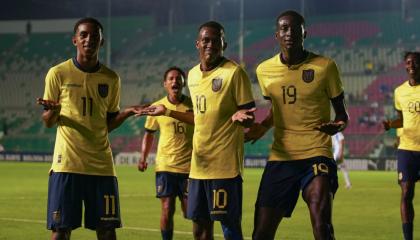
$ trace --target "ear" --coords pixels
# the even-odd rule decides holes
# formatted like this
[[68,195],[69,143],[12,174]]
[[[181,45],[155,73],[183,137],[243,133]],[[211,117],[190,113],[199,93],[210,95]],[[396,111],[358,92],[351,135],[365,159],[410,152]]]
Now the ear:
[[195,46],[198,51],[199,48],[199,41],[197,39],[195,42]]
[[226,49],[228,44],[226,43],[228,42],[223,41],[223,51],[225,51],[225,49]]
[[275,33],[275,39],[278,40],[279,40],[279,35],[277,30]]
[[76,36],[73,36],[72,38],[72,42],[74,46],[77,46],[77,43]]
[[304,28],[303,30],[303,39],[306,39],[307,33],[307,32]]
[[105,41],[103,37],[100,42],[100,46],[102,47],[103,46]]

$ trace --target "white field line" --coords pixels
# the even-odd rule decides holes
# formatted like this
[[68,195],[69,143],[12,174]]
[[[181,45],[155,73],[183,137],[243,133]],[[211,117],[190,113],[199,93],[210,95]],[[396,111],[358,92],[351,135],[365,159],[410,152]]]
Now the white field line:
[[[34,223],[45,224],[46,222],[42,220],[27,219],[7,218],[0,218],[0,221],[10,221],[15,222]],[[141,231],[156,232],[160,232],[160,229],[156,229],[148,228],[137,227],[123,226],[122,230],[123,229],[127,229],[130,230]],[[174,230],[174,233],[177,234],[184,235],[188,235],[192,236],[192,232],[180,231],[178,231]],[[214,234],[215,237],[222,238],[223,240],[223,235],[219,234]],[[244,237],[244,239],[246,239],[250,240],[252,238],[248,237]]]

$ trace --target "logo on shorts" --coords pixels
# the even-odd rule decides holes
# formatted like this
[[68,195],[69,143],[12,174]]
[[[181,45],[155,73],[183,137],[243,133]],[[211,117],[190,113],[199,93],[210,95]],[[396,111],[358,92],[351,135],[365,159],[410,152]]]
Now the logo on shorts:
[[402,180],[403,178],[403,173],[401,172],[399,172],[398,177],[399,180]]
[[213,79],[212,82],[212,90],[215,92],[219,91],[221,89],[222,85],[222,81],[223,79],[219,77],[217,77]]
[[60,211],[54,211],[52,214],[52,218],[54,222],[60,222],[61,220],[61,216]]
[[157,193],[161,193],[163,189],[162,185],[158,185],[157,188]]
[[108,90],[109,88],[107,84],[98,84],[98,92],[101,97],[104,98],[108,96]]
[[303,70],[302,75],[302,80],[307,83],[309,83],[313,81],[314,79],[314,70],[312,69],[306,69],[308,70]]

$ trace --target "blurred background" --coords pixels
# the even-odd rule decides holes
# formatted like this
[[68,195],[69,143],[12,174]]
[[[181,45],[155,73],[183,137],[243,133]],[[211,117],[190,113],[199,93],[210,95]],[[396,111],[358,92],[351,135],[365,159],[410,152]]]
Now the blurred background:
[[[228,45],[225,55],[243,65],[247,71],[253,83],[254,94],[259,107],[256,119],[261,119],[267,109],[255,77],[255,70],[258,63],[278,53],[278,47],[274,38],[276,16],[285,10],[293,9],[305,16],[308,34],[304,45],[308,50],[330,57],[335,60],[340,69],[351,119],[349,126],[345,131],[346,159],[353,160],[348,164],[351,169],[394,169],[395,131],[383,132],[380,124],[383,119],[394,117],[393,98],[393,89],[407,79],[402,59],[404,51],[420,51],[420,1],[410,0],[281,0],[263,0],[259,1],[243,0],[118,0],[58,0],[19,0],[3,2],[0,11],[0,127],[1,159],[21,161],[25,160],[48,161],[53,150],[56,128],[48,129],[43,126],[40,116],[43,110],[35,104],[35,98],[43,96],[44,78],[49,68],[75,55],[75,49],[71,42],[74,23],[81,17],[90,16],[98,18],[103,23],[106,43],[101,52],[101,60],[119,73],[122,80],[121,106],[126,106],[154,101],[164,96],[164,91],[161,85],[164,71],[171,66],[177,65],[186,71],[199,62],[194,44],[198,26],[207,20],[218,20],[225,26]],[[118,129],[111,133],[111,142],[115,155],[139,151],[143,130],[144,118],[130,118]],[[273,134],[268,134],[254,145],[246,145],[247,166],[259,166],[268,154]]]

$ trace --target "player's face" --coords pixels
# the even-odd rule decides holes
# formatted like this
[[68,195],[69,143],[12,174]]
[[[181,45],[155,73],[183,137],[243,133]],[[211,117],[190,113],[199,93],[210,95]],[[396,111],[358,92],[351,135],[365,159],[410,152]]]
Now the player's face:
[[172,71],[169,71],[164,82],[164,87],[168,94],[168,95],[175,96],[179,96],[182,94],[183,82],[184,82],[183,77],[179,71],[175,70],[170,70]]
[[406,57],[405,62],[405,67],[408,74],[412,79],[419,79],[420,77],[420,59],[417,58],[416,55],[412,54],[410,54]]
[[73,43],[76,47],[79,54],[89,57],[98,55],[99,49],[102,46],[103,42],[102,32],[101,32],[100,28],[93,23],[83,23],[79,25],[75,34],[73,37]]
[[200,60],[205,62],[207,65],[211,65],[219,60],[223,56],[223,52],[225,47],[224,37],[224,33],[214,28],[208,27],[203,27],[200,31],[197,38],[196,43],[196,48],[198,49],[199,53]]
[[277,24],[276,39],[280,45],[281,49],[287,50],[294,49],[299,49],[303,47],[303,41],[305,37],[306,33],[303,26],[297,19],[292,16],[287,15],[280,18]]

